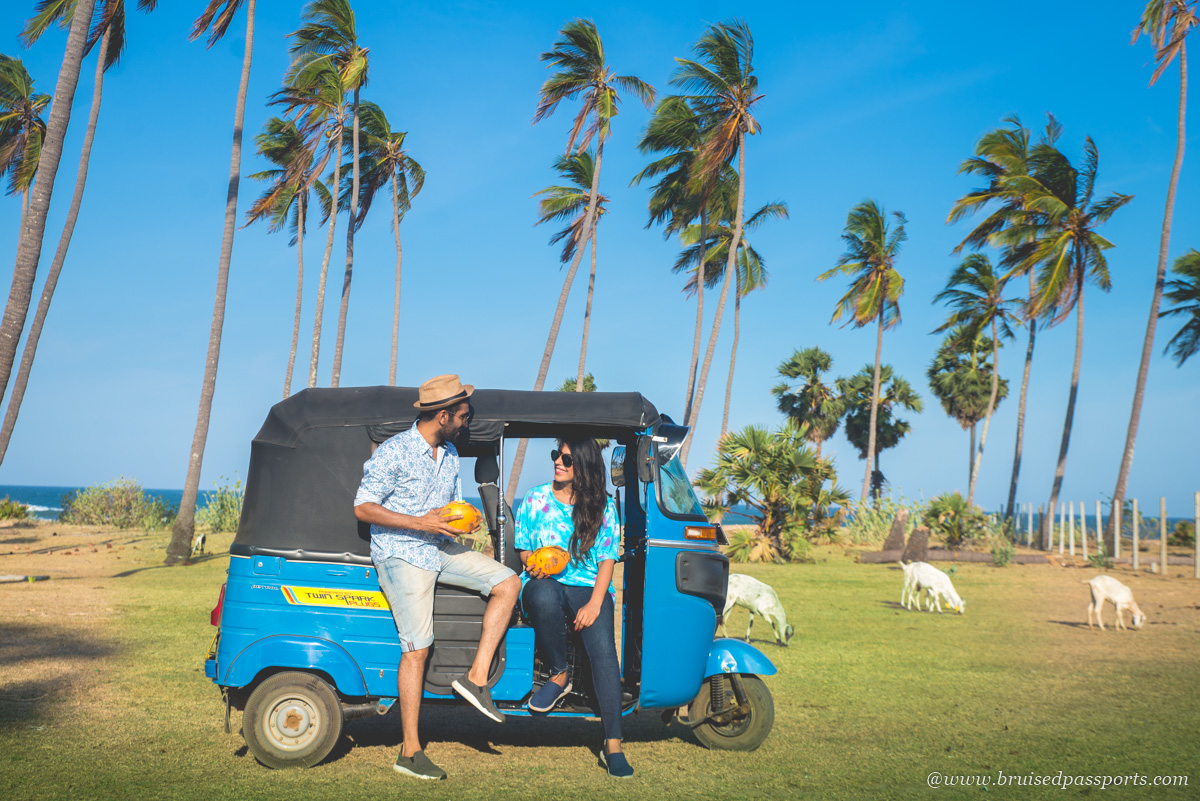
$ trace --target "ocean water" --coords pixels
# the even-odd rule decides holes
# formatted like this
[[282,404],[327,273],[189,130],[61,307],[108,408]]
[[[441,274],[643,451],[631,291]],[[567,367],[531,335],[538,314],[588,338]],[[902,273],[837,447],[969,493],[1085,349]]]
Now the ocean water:
[[[17,501],[28,506],[33,517],[45,520],[57,520],[62,508],[62,500],[64,496],[73,491],[84,489],[83,487],[63,486],[38,486],[0,485],[0,497],[7,496],[10,500]],[[183,489],[143,489],[144,493],[148,499],[159,497],[177,507],[182,499]],[[207,504],[206,492],[201,491],[197,504],[197,508],[206,508]]]

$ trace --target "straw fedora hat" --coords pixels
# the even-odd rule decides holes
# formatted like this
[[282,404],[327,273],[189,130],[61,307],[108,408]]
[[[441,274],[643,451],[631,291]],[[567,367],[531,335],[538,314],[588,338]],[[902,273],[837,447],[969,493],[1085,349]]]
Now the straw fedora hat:
[[420,385],[418,400],[412,405],[422,411],[433,411],[449,407],[468,399],[472,394],[475,388],[471,385],[462,385],[457,374],[448,374],[434,377]]

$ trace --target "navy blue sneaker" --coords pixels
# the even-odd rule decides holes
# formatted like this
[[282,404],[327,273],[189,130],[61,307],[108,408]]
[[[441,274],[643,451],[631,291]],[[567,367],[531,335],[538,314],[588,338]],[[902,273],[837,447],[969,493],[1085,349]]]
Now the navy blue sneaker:
[[529,700],[527,705],[530,710],[537,712],[548,712],[562,700],[572,688],[570,681],[563,687],[552,681],[548,681],[537,690]]
[[599,755],[599,761],[601,766],[606,768],[609,776],[614,778],[625,779],[632,778],[634,771],[628,762],[624,754],[619,752],[611,754],[606,754],[606,744],[602,744]]

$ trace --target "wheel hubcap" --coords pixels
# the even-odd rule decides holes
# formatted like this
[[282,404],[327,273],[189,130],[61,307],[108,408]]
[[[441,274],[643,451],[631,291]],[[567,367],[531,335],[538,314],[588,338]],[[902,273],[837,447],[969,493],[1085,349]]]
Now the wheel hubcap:
[[303,748],[316,738],[321,726],[321,721],[316,709],[309,699],[293,697],[279,699],[265,717],[265,730],[270,740],[278,747],[285,750],[298,750]]

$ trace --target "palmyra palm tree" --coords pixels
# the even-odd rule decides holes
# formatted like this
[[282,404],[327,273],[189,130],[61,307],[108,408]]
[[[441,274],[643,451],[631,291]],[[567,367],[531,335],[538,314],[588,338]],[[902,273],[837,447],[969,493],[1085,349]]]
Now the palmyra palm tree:
[[[190,36],[193,40],[207,33],[207,48],[211,47],[223,38],[244,1],[246,8],[246,24],[243,62],[235,109],[234,132],[215,299],[196,427],[189,455],[188,468],[179,510],[167,550],[166,565],[180,564],[187,560],[195,527],[195,510],[202,463],[210,418],[220,351],[236,217],[240,172],[241,148],[246,96],[253,51],[254,15],[256,0],[211,0],[194,24]],[[78,13],[87,0],[79,0]]]
[[37,171],[46,125],[43,115],[51,99],[49,95],[35,92],[33,80],[21,60],[0,54],[0,179],[7,175],[8,183],[6,194],[19,194],[21,198],[21,222],[23,230],[25,214],[29,204],[29,193]]
[[1192,248],[1188,253],[1178,258],[1171,270],[1181,278],[1167,281],[1166,290],[1166,297],[1175,306],[1160,312],[1160,317],[1173,316],[1183,316],[1186,322],[1168,343],[1164,351],[1171,354],[1179,366],[1200,351],[1200,252]]
[[[22,354],[3,424],[0,428],[0,463],[4,459],[21,407],[43,328],[65,260],[79,213],[86,184],[91,151],[101,105],[104,75],[109,68],[118,62],[125,44],[124,20],[125,16],[124,0],[102,0],[102,6],[93,23],[84,52],[85,58],[96,43],[100,44],[90,113],[82,147],[73,195],[56,251],[39,299]],[[68,0],[59,0],[39,6],[39,12],[26,25],[21,37],[27,46],[33,44],[53,23],[70,24],[74,10]],[[152,12],[156,5],[156,0],[140,0],[139,9]],[[32,167],[36,171],[36,154]],[[32,147],[27,155],[34,155]],[[0,165],[4,159],[0,153]]]
[[[539,93],[539,102],[533,118],[534,124],[551,116],[562,101],[581,97],[582,101],[574,120],[565,151],[566,155],[587,150],[593,138],[596,142],[596,154],[582,241],[589,240],[596,215],[599,182],[605,142],[611,134],[611,120],[618,114],[619,90],[631,93],[648,107],[654,102],[655,90],[636,76],[616,76],[605,58],[603,43],[592,20],[576,19],[564,25],[552,50],[542,53],[538,59],[557,69],[544,83]],[[583,251],[581,246],[576,251],[564,280],[533,390],[543,390],[568,297]],[[522,439],[519,443],[507,489],[510,498],[516,493],[528,440]],[[582,391],[582,376],[577,376],[577,391]]]
[[313,169],[313,154],[295,122],[272,116],[265,124],[263,132],[256,137],[258,152],[277,167],[249,175],[251,179],[269,182],[269,186],[247,212],[247,225],[265,219],[270,221],[268,231],[272,233],[286,227],[293,235],[291,242],[297,249],[297,284],[292,337],[282,398],[286,399],[290,395],[301,320],[304,269],[303,246],[309,210],[309,193],[315,191],[325,217],[331,212],[332,195]]
[[[328,59],[337,71],[343,92],[353,92],[352,115],[352,189],[350,195],[350,220],[357,221],[360,189],[360,169],[359,165],[360,141],[359,98],[361,88],[368,82],[369,50],[358,44],[354,12],[347,0],[314,0],[305,7],[302,18],[306,23],[290,35],[293,40],[291,52],[295,60]],[[346,264],[340,306],[331,382],[332,387],[339,387],[348,305],[353,270],[354,236],[361,221],[347,227]],[[340,185],[336,177],[332,186]]]
[[795,387],[785,380],[772,389],[772,394],[776,397],[778,409],[806,431],[805,437],[816,446],[817,457],[821,456],[823,443],[835,434],[846,411],[845,401],[834,385],[824,383],[823,375],[832,369],[832,357],[817,346],[801,350],[796,350],[789,359],[781,363],[778,369],[779,375],[785,379],[803,379],[802,383]]
[[986,255],[975,252],[967,256],[954,271],[945,289],[934,298],[935,303],[944,301],[953,309],[947,321],[934,332],[941,332],[962,327],[962,335],[974,341],[986,328],[991,330],[991,389],[985,414],[977,457],[973,456],[967,503],[972,504],[991,419],[999,398],[1000,381],[998,359],[1001,338],[1013,339],[1011,324],[1016,321],[1010,309],[1017,302],[1004,297],[1006,277],[997,273]]
[[10,292],[0,327],[0,398],[7,392],[16,355],[17,346],[25,326],[42,248],[50,202],[66,135],[96,0],[76,0],[75,11],[69,29],[64,57],[59,73],[39,156],[39,162],[21,227]]
[[1175,157],[1169,182],[1161,232],[1155,284],[1134,393],[1129,425],[1113,496],[1114,503],[1121,504],[1124,499],[1135,446],[1139,421],[1164,285],[1176,189],[1184,157],[1187,84],[1186,36],[1199,21],[1197,0],[1149,0],[1133,36],[1134,43],[1143,34],[1148,35],[1155,50],[1156,68],[1149,83],[1153,85],[1178,55],[1180,68],[1180,87],[1177,118],[1177,137]]
[[899,298],[903,294],[904,280],[894,266],[901,245],[907,238],[905,230],[906,220],[902,212],[894,212],[895,228],[890,227],[883,209],[873,200],[867,200],[850,210],[842,237],[847,248],[835,267],[821,274],[817,280],[824,281],[840,274],[852,277],[850,288],[840,300],[831,319],[831,324],[847,317],[846,323],[860,328],[873,323],[877,323],[877,337],[871,407],[866,455],[866,471],[859,500],[865,504],[869,493],[876,454],[876,430],[880,380],[883,331],[900,322]]
[[[759,132],[761,128],[753,113],[762,95],[758,93],[758,80],[753,70],[753,37],[744,20],[712,25],[693,46],[697,59],[676,59],[678,66],[670,82],[687,92],[688,103],[696,114],[703,141],[690,179],[693,193],[704,199],[715,185],[726,167],[737,156],[738,191],[732,227],[733,231],[723,282],[705,355],[695,387],[695,395],[684,424],[694,429],[699,413],[729,291],[736,274],[735,264],[743,231],[745,191],[745,137]],[[692,440],[686,439],[679,456],[685,466]],[[702,199],[701,208],[708,204]]]
[[871,486],[877,503],[884,482],[883,475],[879,468],[880,452],[898,446],[901,439],[911,431],[911,424],[895,416],[902,409],[919,413],[923,411],[923,401],[904,378],[894,375],[891,365],[867,365],[857,373],[837,380],[838,391],[845,400],[847,408],[844,431],[849,442],[870,465]]
[[[1094,196],[1099,160],[1098,150],[1091,138],[1086,137],[1083,168],[1078,170],[1050,141],[1040,142],[1030,153],[1031,174],[1004,179],[1006,187],[1023,196],[1026,207],[1038,211],[992,236],[994,241],[1014,251],[1015,269],[1020,272],[1037,269],[1036,292],[1030,300],[1030,315],[1048,317],[1050,327],[1063,322],[1072,311],[1076,311],[1076,347],[1064,429],[1048,508],[1054,509],[1061,491],[1078,389],[1083,337],[1085,283],[1090,281],[1107,292],[1111,283],[1103,251],[1114,246],[1095,230],[1131,200],[1133,196],[1116,193],[1097,201]],[[1058,125],[1051,117],[1051,127]]]
[[389,371],[389,385],[395,387],[399,340],[402,253],[399,226],[404,216],[411,208],[411,201],[423,188],[426,175],[424,169],[411,156],[405,148],[406,132],[393,131],[384,113],[375,103],[363,102],[359,108],[362,142],[362,148],[359,156],[361,176],[358,211],[354,221],[354,228],[361,227],[378,191],[390,183],[393,209],[392,220],[396,250],[391,359]]

